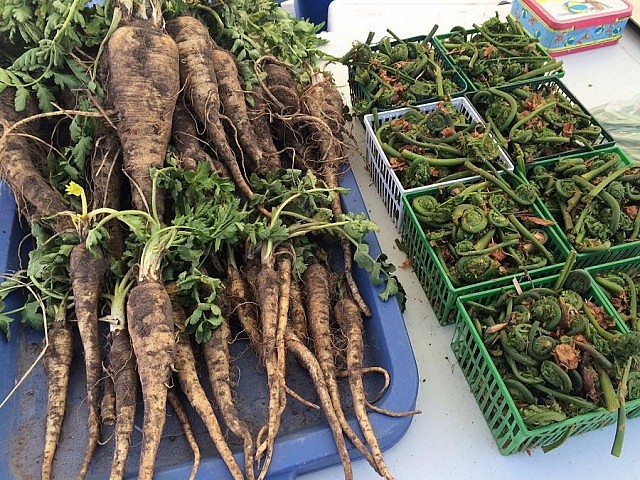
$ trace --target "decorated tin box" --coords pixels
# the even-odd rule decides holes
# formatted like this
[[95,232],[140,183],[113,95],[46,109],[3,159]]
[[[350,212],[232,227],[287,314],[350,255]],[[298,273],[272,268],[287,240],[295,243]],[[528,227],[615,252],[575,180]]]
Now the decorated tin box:
[[613,44],[618,41],[627,22],[631,15],[632,7],[626,0],[514,0],[512,5],[511,14],[532,36],[539,38],[541,45],[548,49],[549,53],[556,55],[584,50]]

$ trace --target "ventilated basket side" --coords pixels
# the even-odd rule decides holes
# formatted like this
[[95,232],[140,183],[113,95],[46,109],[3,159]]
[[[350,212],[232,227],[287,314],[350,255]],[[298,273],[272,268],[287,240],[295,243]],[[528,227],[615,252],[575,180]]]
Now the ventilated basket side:
[[[505,455],[551,444],[569,436],[597,429],[614,422],[617,412],[608,412],[604,408],[542,427],[530,429],[526,426],[491,357],[483,343],[477,330],[465,307],[465,301],[472,301],[485,305],[506,291],[515,292],[515,287],[494,289],[459,297],[457,301],[457,318],[451,347],[496,443],[501,454]],[[534,287],[552,287],[558,276],[553,276],[522,283],[521,287],[523,291]],[[602,302],[599,292],[592,288],[591,297],[599,305],[603,305],[608,314],[612,314],[611,308]],[[638,408],[635,401],[627,404],[627,411]],[[618,324],[619,331],[624,331],[624,327]]]
[[[392,120],[402,117],[407,112],[417,109],[424,113],[437,109],[440,102],[435,102],[419,106],[392,110],[375,115],[371,114],[365,115],[364,120],[366,139],[366,162],[373,182],[388,212],[396,227],[400,229],[403,218],[403,209],[402,196],[407,193],[426,191],[450,184],[471,179],[476,177],[470,176],[458,179],[441,182],[414,188],[405,188],[396,174],[392,169],[389,160],[383,151],[380,143],[375,133],[377,128]],[[450,100],[458,112],[464,113],[468,120],[484,124],[481,118],[468,99],[461,97]],[[505,151],[501,147],[498,162],[502,164],[504,169],[513,171],[514,167]]]
[[[428,299],[440,324],[445,325],[453,323],[457,315],[456,301],[459,296],[488,290],[493,288],[511,285],[514,278],[525,281],[534,278],[539,278],[555,274],[561,269],[567,252],[562,242],[561,235],[554,226],[544,227],[550,238],[549,249],[557,259],[557,263],[534,269],[518,275],[511,275],[458,287],[454,286],[447,273],[447,266],[442,263],[436,252],[429,242],[411,205],[414,198],[423,195],[430,195],[429,191],[406,193],[402,199],[403,203],[404,219],[402,226],[402,237],[408,256],[411,260],[412,267]],[[533,211],[539,217],[549,219],[539,211],[534,206]],[[467,181],[471,184],[473,179]]]
[[402,227],[402,239],[406,249],[407,256],[411,259],[412,267],[434,311],[436,317],[441,325],[452,324],[455,320],[455,303],[456,297],[450,293],[454,288],[448,279],[433,249],[429,244],[412,210],[409,202],[412,197],[403,196],[405,216]]
[[[640,256],[640,240],[614,245],[605,250],[590,252],[582,252],[578,253],[575,265],[575,268],[583,268],[627,259],[633,257]],[[615,153],[619,155],[623,164],[628,165],[632,163],[619,147],[609,147],[585,153],[577,153],[570,155],[565,155],[535,162],[527,166],[527,175],[521,177],[526,179],[530,176],[529,174],[535,166],[544,166],[551,169],[559,159],[582,158],[588,159],[595,156],[610,153]],[[554,219],[560,226],[562,219],[553,215],[547,207],[542,198],[537,198],[536,205],[546,218]],[[575,248],[560,227],[561,238],[564,245],[565,254]],[[638,205],[640,208],[640,201]]]

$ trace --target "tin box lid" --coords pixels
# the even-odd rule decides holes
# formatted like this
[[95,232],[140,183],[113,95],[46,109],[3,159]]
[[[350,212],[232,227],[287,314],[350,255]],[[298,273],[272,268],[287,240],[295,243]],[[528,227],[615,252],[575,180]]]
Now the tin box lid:
[[583,28],[630,17],[633,7],[625,0],[522,0],[524,4],[536,13],[549,27],[565,29],[569,27]]

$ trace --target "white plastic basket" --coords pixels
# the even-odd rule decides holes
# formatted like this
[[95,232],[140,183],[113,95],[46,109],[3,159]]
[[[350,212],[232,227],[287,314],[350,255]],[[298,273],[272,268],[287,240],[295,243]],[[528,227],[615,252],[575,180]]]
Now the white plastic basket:
[[[471,176],[408,189],[404,188],[395,172],[391,169],[389,160],[383,151],[374,131],[374,117],[372,113],[364,116],[364,123],[366,134],[366,159],[372,180],[386,207],[397,229],[400,230],[403,217],[403,211],[402,196],[407,193],[431,190],[445,185],[477,178],[477,176]],[[378,120],[381,125],[392,120],[400,117],[411,110],[417,109],[422,112],[428,112],[436,109],[440,101],[411,108],[404,108],[387,111],[378,114]],[[461,97],[450,100],[458,112],[464,113],[468,120],[475,121],[480,124],[484,124],[480,115],[466,98]],[[499,161],[504,167],[498,171],[514,171],[514,166],[505,150],[500,146]]]

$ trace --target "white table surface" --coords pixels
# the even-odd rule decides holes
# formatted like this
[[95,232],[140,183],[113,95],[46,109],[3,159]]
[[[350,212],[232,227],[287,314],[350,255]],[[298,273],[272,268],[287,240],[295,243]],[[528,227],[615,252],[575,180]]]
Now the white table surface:
[[[397,480],[429,479],[440,480],[474,479],[479,480],[571,478],[640,480],[640,420],[629,420],[622,457],[617,459],[609,454],[615,431],[614,425],[570,438],[563,446],[545,455],[540,449],[504,456],[500,455],[489,430],[450,349],[453,326],[440,326],[413,272],[409,269],[399,269],[398,276],[406,289],[408,302],[405,319],[419,370],[419,387],[417,406],[423,413],[414,417],[411,425],[400,441],[383,454],[389,467]],[[439,33],[445,33],[454,25],[468,26],[498,12],[504,17],[511,5],[496,6],[497,1],[428,1],[334,0],[330,7],[326,51],[338,55],[345,53],[353,40],[364,40],[370,30],[384,32],[388,27],[402,37],[427,33],[435,22],[440,26]],[[640,91],[640,33],[628,27],[617,45],[563,56],[566,70],[564,81],[580,101],[589,109],[608,103],[629,100]],[[381,232],[378,237],[383,250],[397,267],[407,259],[394,243],[399,237],[364,167],[363,129],[354,121],[353,132],[359,143],[352,154],[351,163],[371,218],[379,224]],[[341,465],[299,476],[303,480],[343,478]],[[379,478],[365,460],[353,462],[354,479],[364,480]],[[334,74],[347,103],[349,99],[346,67],[333,65],[328,67]]]

